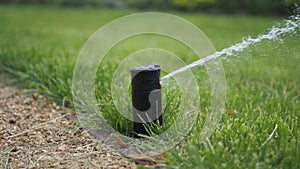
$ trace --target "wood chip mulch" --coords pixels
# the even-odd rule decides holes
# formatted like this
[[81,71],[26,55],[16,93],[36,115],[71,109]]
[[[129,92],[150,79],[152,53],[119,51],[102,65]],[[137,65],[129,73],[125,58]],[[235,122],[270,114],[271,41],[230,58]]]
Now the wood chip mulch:
[[0,90],[0,168],[136,168],[136,164],[131,160],[109,150],[109,148],[92,138],[87,132],[76,125],[76,121],[71,120],[75,113],[70,110],[64,109],[54,103],[49,103],[46,98],[38,94],[24,94],[24,92],[11,87],[2,87]]

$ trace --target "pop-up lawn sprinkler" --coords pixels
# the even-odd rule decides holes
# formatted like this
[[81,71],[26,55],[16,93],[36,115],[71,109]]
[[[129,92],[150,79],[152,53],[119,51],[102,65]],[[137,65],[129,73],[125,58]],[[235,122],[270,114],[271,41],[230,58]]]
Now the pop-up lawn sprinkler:
[[145,66],[140,66],[129,69],[131,70],[132,99],[133,113],[134,127],[133,131],[137,134],[149,135],[145,127],[145,125],[152,123],[158,124],[161,126],[163,122],[162,119],[162,107],[161,96],[160,73],[160,65],[143,65]]

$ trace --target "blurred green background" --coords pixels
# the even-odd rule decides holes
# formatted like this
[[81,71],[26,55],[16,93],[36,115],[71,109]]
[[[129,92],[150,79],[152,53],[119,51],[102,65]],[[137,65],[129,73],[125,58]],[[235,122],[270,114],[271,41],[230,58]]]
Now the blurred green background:
[[0,3],[19,4],[36,4],[43,5],[48,4],[60,6],[68,6],[77,7],[88,6],[93,7],[126,8],[142,9],[173,10],[192,12],[199,11],[207,12],[212,13],[236,13],[262,15],[283,15],[289,12],[293,7],[295,3],[299,4],[300,0],[84,0],[86,1],[80,0],[0,0]]

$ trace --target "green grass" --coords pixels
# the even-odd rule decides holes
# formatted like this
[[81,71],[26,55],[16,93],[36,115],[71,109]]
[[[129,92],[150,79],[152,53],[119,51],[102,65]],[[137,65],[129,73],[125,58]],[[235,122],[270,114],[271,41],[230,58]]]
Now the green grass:
[[[209,81],[203,67],[196,68],[192,71],[198,74],[200,86],[202,116],[192,130],[187,141],[183,142],[171,151],[167,152],[165,160],[171,169],[174,166],[184,168],[300,168],[300,131],[300,70],[300,38],[299,34],[294,36],[285,36],[283,44],[276,42],[264,42],[250,48],[223,62],[227,84],[226,109],[215,133],[203,143],[198,143],[197,137],[209,109],[210,102]],[[74,64],[81,48],[90,35],[103,25],[119,17],[136,12],[127,10],[93,9],[86,8],[80,9],[65,9],[52,7],[0,6],[0,71],[9,73],[14,76],[15,84],[48,95],[62,104],[72,105],[72,95],[70,89]],[[151,35],[135,37],[118,44],[103,61],[99,69],[96,80],[96,91],[99,102],[104,104],[99,107],[108,121],[122,133],[129,134],[131,122],[125,120],[116,112],[110,94],[110,78],[117,63],[129,54],[140,48],[149,46],[167,49],[179,55],[187,63],[197,59],[186,47],[170,39]],[[269,28],[278,18],[271,18],[240,16],[229,16],[173,13],[188,20],[200,28],[211,40],[217,50],[221,49],[239,41],[246,36],[255,36]],[[174,104],[169,105],[165,113],[165,121],[167,125],[171,125],[175,118],[178,107]],[[168,97],[175,99],[171,102],[177,103],[175,97],[170,97],[174,92],[170,92]],[[277,128],[272,136],[271,134],[277,125]],[[112,56],[115,60],[109,60]]]

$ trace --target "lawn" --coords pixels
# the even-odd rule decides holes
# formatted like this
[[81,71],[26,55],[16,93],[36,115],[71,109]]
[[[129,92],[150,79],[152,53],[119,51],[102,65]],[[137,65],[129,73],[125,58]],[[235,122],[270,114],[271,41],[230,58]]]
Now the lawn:
[[[260,44],[251,47],[222,62],[226,76],[227,85],[226,108],[218,127],[214,134],[204,142],[199,143],[197,137],[203,122],[200,117],[198,125],[193,128],[187,139],[165,154],[164,160],[170,168],[300,168],[300,68],[300,35],[298,31],[298,34],[282,37],[282,41],[264,41]],[[5,72],[11,74],[13,78],[6,82],[43,93],[64,106],[72,106],[71,85],[74,65],[81,48],[90,36],[98,29],[110,21],[138,11],[126,10],[83,8],[67,8],[30,6],[0,6],[0,72]],[[112,126],[124,134],[128,134],[131,124],[121,119],[119,115],[111,116],[111,112],[115,112],[110,95],[110,78],[117,64],[126,56],[138,49],[145,47],[157,47],[172,51],[178,55],[185,63],[190,63],[198,58],[185,47],[171,39],[150,35],[144,35],[131,38],[119,44],[110,51],[102,63],[97,74],[96,91],[98,101],[105,104],[99,107]],[[217,50],[225,48],[247,36],[256,36],[264,32],[277,21],[281,22],[282,18],[259,17],[243,16],[210,15],[199,13],[193,14],[170,12],[193,23],[205,33],[212,42]],[[206,118],[210,103],[209,81],[203,67],[192,69],[201,85],[199,92],[201,96],[200,108]],[[171,116],[171,112],[176,112],[176,107],[172,107],[166,110],[165,114]],[[170,126],[173,118],[168,118],[165,122]],[[113,55],[116,59],[110,60]]]

